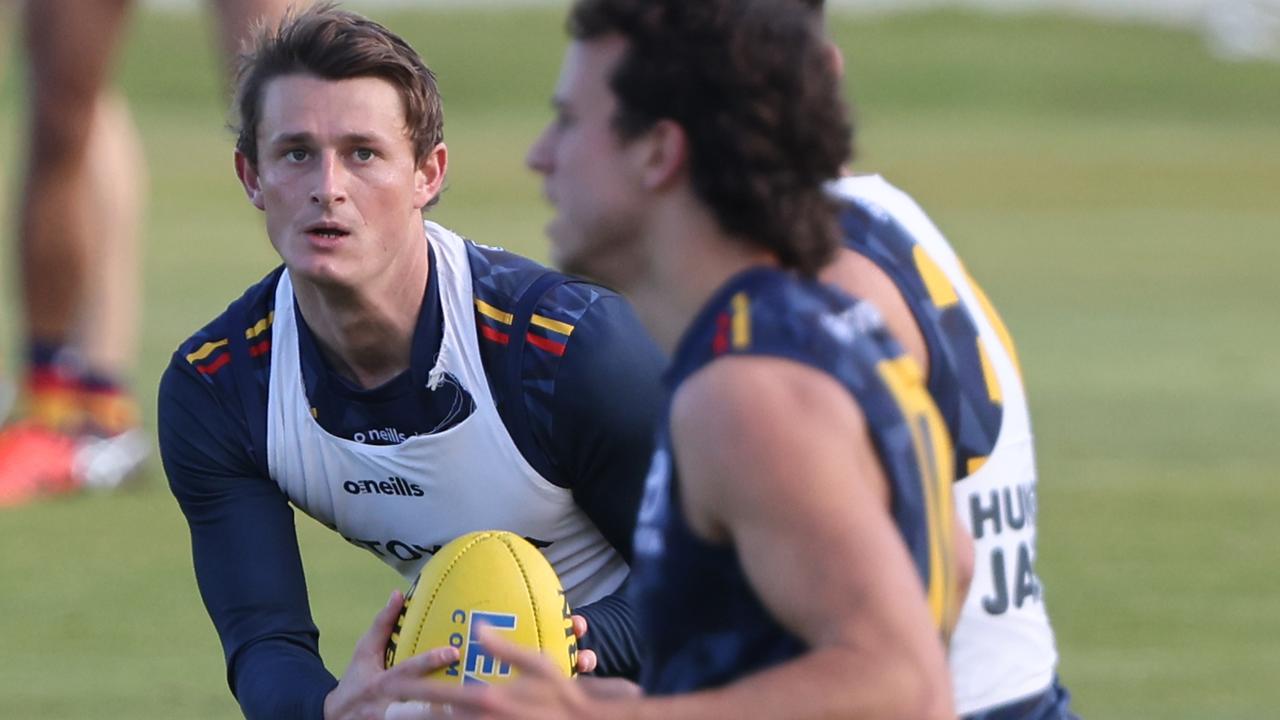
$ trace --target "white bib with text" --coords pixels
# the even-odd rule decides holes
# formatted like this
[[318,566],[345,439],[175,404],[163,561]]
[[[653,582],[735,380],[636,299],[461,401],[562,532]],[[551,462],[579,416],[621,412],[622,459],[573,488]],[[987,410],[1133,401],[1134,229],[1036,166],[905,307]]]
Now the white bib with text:
[[429,221],[425,227],[435,255],[444,329],[440,351],[429,377],[455,380],[475,401],[475,411],[459,424],[439,433],[409,437],[396,445],[369,445],[329,434],[314,420],[301,374],[294,300],[289,272],[282,273],[276,293],[267,417],[267,453],[270,475],[294,505],[357,545],[367,549],[411,581],[438,547],[467,532],[497,528],[518,533],[538,545],[554,567],[573,606],[589,603],[616,589],[627,575],[627,565],[574,502],[570,491],[543,479],[521,454],[498,414],[480,357],[474,312],[471,273],[464,239]]

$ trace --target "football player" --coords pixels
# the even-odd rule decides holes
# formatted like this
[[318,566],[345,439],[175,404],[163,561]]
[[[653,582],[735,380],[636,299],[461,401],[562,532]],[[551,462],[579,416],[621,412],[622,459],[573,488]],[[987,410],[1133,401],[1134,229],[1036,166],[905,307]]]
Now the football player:
[[659,354],[625,301],[610,290],[565,276],[501,249],[476,244],[422,217],[441,193],[448,167],[441,102],[433,74],[405,41],[377,23],[322,3],[263,33],[242,66],[237,87],[239,134],[233,161],[249,201],[265,215],[267,236],[283,262],[178,348],[160,384],[158,437],[169,483],[189,523],[197,582],[225,651],[228,683],[248,718],[381,718],[392,702],[411,699],[425,687],[424,672],[448,660],[436,651],[384,670],[383,653],[403,598],[396,592],[361,641],[340,681],[321,660],[295,533],[293,508],[299,509],[411,579],[440,546],[467,532],[494,528],[516,532],[540,547],[562,579],[570,603],[589,623],[579,668],[612,675],[635,671],[635,642],[625,601],[616,593],[627,574],[632,532],[659,403]]
[[[1035,454],[1027,398],[1011,337],[997,312],[940,231],[913,199],[880,177],[849,174],[828,185],[829,194],[839,202],[843,248],[821,274],[822,279],[877,305],[896,338],[925,370],[929,390],[941,411],[955,450],[954,502],[965,531],[974,537],[973,577],[948,649],[957,711],[970,720],[1055,720],[1071,717],[1068,693],[1055,678],[1057,659],[1054,635],[1045,609],[1042,586],[1034,568],[1037,512]],[[801,0],[820,19],[824,0]],[[840,52],[833,44],[830,49],[835,67],[844,67]]]
[[[131,369],[137,329],[139,280],[138,237],[145,183],[145,166],[138,134],[122,96],[107,87],[113,56],[125,29],[131,0],[30,0],[25,3],[23,28],[30,67],[32,108],[19,233],[23,323],[27,336],[22,408],[15,421],[0,430],[0,508],[21,505],[40,497],[72,492],[84,487],[113,488],[140,471],[151,445],[140,427],[139,409],[124,382]],[[224,54],[229,64],[253,22],[279,17],[290,0],[218,0],[215,4]]]
[[940,417],[928,397],[918,368],[892,341],[873,307],[812,280],[839,246],[834,209],[824,187],[850,155],[850,132],[820,29],[789,2],[761,0],[578,0],[570,15],[571,41],[554,98],[555,118],[528,154],[557,213],[548,230],[557,264],[621,289],[671,359],[665,376],[670,394],[639,515],[631,588],[649,652],[641,683],[648,698],[617,692],[617,686],[563,680],[547,660],[487,634],[488,649],[512,662],[524,674],[511,684],[486,688],[434,685],[432,710],[446,703],[455,717],[587,717],[722,718],[869,717],[949,718],[954,714],[942,643],[953,593],[950,447]]

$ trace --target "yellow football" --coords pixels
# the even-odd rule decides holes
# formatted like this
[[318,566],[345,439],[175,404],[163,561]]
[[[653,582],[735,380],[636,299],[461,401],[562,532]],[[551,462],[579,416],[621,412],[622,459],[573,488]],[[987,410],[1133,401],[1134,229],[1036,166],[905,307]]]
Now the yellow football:
[[423,568],[409,591],[386,650],[385,663],[388,668],[409,657],[434,648],[450,645],[458,649],[460,660],[433,673],[429,676],[462,684],[505,682],[517,674],[508,664],[499,661],[487,652],[474,633],[481,622],[490,625],[516,644],[547,654],[568,677],[575,673],[577,645],[571,622],[571,611],[556,573],[541,552],[520,536],[504,531],[481,531],[464,535],[443,546]]

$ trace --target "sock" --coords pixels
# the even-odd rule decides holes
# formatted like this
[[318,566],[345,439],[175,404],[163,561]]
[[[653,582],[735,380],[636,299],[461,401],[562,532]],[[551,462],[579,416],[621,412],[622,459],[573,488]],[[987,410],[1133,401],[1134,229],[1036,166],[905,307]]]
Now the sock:
[[29,346],[30,372],[26,388],[26,408],[28,417],[33,421],[58,432],[114,435],[138,424],[140,417],[138,406],[122,383],[112,374],[89,368],[75,349],[65,344],[33,340]]
[[138,405],[130,393],[116,383],[109,386],[85,384],[80,388],[79,399],[83,414],[84,425],[81,431],[103,436],[117,435],[140,424],[140,413]]
[[47,367],[42,368],[32,367],[24,389],[25,413],[29,420],[50,429],[62,432],[74,432],[83,422],[83,412],[79,399],[79,386],[75,379]]

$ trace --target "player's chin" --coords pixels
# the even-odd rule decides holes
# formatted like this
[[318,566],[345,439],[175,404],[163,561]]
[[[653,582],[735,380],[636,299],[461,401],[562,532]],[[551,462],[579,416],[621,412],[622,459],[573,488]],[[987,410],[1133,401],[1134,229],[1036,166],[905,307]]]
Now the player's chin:
[[551,256],[554,266],[563,273],[595,281],[600,280],[595,271],[595,265],[589,256],[581,252],[568,250],[558,250],[553,246]]
[[301,279],[319,286],[344,287],[354,287],[357,281],[351,268],[347,268],[336,258],[308,254],[301,257],[292,258],[285,263],[292,278]]
[[546,232],[549,242],[549,255],[553,264],[558,268],[564,271],[569,271],[569,265],[574,264],[576,254],[573,249],[574,245],[569,225],[558,215],[546,225]]

